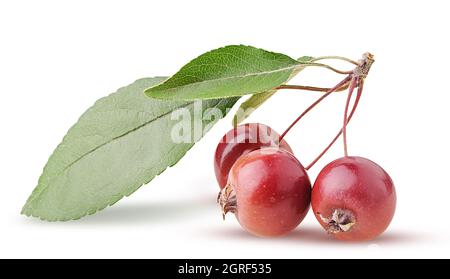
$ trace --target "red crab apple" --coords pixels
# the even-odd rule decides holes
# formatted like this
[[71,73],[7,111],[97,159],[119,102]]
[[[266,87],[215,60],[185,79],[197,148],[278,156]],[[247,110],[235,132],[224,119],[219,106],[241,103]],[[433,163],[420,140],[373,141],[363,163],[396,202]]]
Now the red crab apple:
[[221,189],[227,184],[228,176],[231,168],[238,158],[252,151],[267,147],[278,147],[281,149],[286,150],[292,153],[290,146],[283,140],[279,142],[280,135],[275,131],[266,125],[258,123],[247,123],[232,129],[223,136],[216,149],[214,159],[214,167],[217,180]]
[[319,174],[314,184],[311,203],[315,215],[322,227],[336,238],[342,240],[371,240],[383,233],[390,223],[394,215],[396,204],[396,194],[394,185],[392,180],[386,171],[374,162],[365,158],[353,156],[346,156],[329,163]]
[[297,227],[306,215],[310,206],[311,184],[305,169],[292,153],[278,148],[265,148],[254,151],[242,156],[236,161],[231,170],[226,187],[222,189],[218,199],[224,215],[228,212],[234,213],[242,227],[251,233],[260,236],[276,236],[285,234]]

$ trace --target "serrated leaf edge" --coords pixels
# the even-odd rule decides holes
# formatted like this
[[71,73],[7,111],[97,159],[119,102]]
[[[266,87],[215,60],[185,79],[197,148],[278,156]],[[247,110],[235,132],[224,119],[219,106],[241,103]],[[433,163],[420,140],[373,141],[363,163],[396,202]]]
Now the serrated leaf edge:
[[[288,56],[284,54],[274,52],[265,50],[261,48],[257,48],[252,46],[240,44],[241,45],[230,45],[223,47],[211,50],[200,55],[190,61],[181,68],[178,72],[171,76],[167,79],[148,88],[143,91],[149,97],[157,99],[171,99],[163,96],[172,90],[195,85],[199,83],[210,81],[223,81],[233,79],[239,79],[249,77],[262,75],[274,73],[291,70],[294,71],[298,66],[303,67],[303,63]],[[235,46],[251,47],[255,49],[264,51],[270,53],[284,55],[289,58],[298,63],[291,66],[269,71],[254,73],[247,74],[242,76],[228,77],[211,80],[201,81],[196,82],[185,85],[182,85],[159,91],[155,89],[160,86],[164,84],[173,77],[180,71],[185,67],[200,57],[209,53],[230,47]],[[241,95],[229,95],[227,96],[223,96],[220,98],[243,96]],[[209,98],[202,98],[203,100],[218,99],[218,98],[211,97]],[[247,94],[252,94],[264,93],[265,91],[260,92],[251,92]],[[195,100],[195,98],[187,98],[185,99],[179,99],[182,100]]]
[[[113,205],[123,198],[129,196],[139,189],[153,180],[157,176],[158,176],[166,170],[171,167],[178,163],[184,156],[194,145],[193,143],[180,158],[172,164],[163,169],[162,171],[149,178],[148,180],[140,185],[137,185],[137,187],[131,191],[122,195],[118,196],[110,201],[105,206],[96,208],[89,210],[84,214],[65,218],[47,218],[34,214],[30,213],[27,204],[34,201],[40,194],[48,188],[48,186],[43,188],[42,190],[37,193],[32,193],[21,210],[21,214],[30,217],[40,218],[38,219],[51,222],[64,221],[77,220],[82,218],[88,215],[92,215],[108,207]],[[116,139],[126,135],[146,126],[155,120],[165,116],[170,113],[166,113],[141,125],[132,130],[128,131],[122,135],[114,138],[107,142],[97,147],[83,155],[73,163],[70,164],[72,165],[83,157],[103,146],[115,140]],[[220,106],[222,102],[226,102],[230,101],[225,98],[218,101],[215,107]],[[193,104],[193,102],[189,102],[189,103],[173,109],[175,110],[184,107],[186,107]],[[62,173],[68,168],[66,168],[52,178],[53,179]],[[125,86],[120,88],[115,92],[110,94],[114,94],[123,88],[129,87]],[[76,125],[82,116],[78,120],[72,127]],[[96,101],[92,107],[94,107],[97,102]],[[109,95],[102,98],[102,99],[108,97]],[[65,136],[62,138],[64,142],[64,140]],[[139,79],[134,82],[140,81]]]

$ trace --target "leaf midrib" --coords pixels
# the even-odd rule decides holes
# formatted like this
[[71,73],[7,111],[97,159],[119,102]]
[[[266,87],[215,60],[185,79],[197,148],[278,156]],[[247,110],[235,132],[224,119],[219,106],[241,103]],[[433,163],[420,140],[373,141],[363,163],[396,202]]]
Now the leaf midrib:
[[222,81],[239,78],[243,78],[261,75],[265,75],[289,70],[293,70],[300,65],[302,64],[300,63],[287,67],[281,68],[274,70],[255,73],[249,73],[244,75],[227,77],[215,79],[209,79],[195,82],[187,84],[171,87],[164,89],[159,89],[158,91],[157,87],[161,86],[166,82],[162,82],[161,84],[151,87],[145,90],[145,93],[152,93],[151,91],[157,92],[172,91],[180,88],[187,87],[191,87],[197,84],[215,81]]

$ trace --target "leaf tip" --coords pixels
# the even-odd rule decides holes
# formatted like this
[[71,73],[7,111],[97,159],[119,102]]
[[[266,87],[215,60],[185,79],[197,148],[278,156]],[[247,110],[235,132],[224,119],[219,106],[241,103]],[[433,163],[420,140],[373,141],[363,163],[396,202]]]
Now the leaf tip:
[[28,209],[29,209],[28,200],[23,206],[20,212],[21,215],[24,215],[29,217],[31,215]]

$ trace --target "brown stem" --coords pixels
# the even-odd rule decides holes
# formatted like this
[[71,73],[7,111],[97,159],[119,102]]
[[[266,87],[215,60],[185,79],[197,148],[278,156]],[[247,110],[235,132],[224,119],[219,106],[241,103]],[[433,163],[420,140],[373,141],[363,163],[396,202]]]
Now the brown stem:
[[[312,86],[294,85],[281,85],[281,86],[274,88],[278,90],[283,89],[287,89],[302,90],[320,92],[327,92],[331,90],[331,88],[316,87]],[[335,90],[337,92],[343,91],[347,89],[348,89],[349,85],[348,83],[346,84],[345,84],[341,87]]]
[[305,115],[313,108],[329,95],[334,92],[339,88],[340,88],[347,83],[348,83],[351,78],[350,74],[335,86],[327,91],[327,93],[323,95],[319,98],[312,104],[302,113],[294,120],[288,128],[284,131],[280,137],[279,142],[281,142],[284,137],[301,118]]
[[[350,120],[355,110],[360,98],[362,92],[363,84],[364,80],[368,73],[374,61],[373,55],[369,53],[365,53],[362,58],[362,59],[358,61],[358,66],[352,71],[346,73],[349,73],[347,77],[334,87],[329,89],[328,91],[311,105],[301,114],[297,118],[283,133],[280,137],[280,142],[297,122],[313,108],[319,103],[333,92],[345,86],[349,86],[349,93],[346,104],[344,122],[343,126],[338,134],[319,156],[310,164],[307,166],[306,170],[309,170],[328,150],[334,143],[341,134],[344,133],[344,152],[347,157],[346,125]],[[349,105],[353,92],[356,87],[358,87],[358,91],[356,99],[350,115],[348,115],[348,111]],[[317,63],[310,63],[309,66],[324,66]],[[304,89],[302,88],[294,88],[297,89]]]

